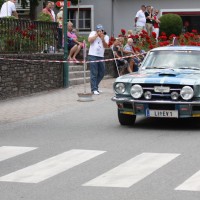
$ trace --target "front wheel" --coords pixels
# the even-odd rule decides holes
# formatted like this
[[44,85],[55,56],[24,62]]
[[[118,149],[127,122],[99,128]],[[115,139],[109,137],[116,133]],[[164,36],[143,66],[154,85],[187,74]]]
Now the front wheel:
[[120,113],[120,111],[118,108],[118,118],[121,125],[130,125],[128,126],[133,125],[135,124],[136,116],[137,115],[129,115]]

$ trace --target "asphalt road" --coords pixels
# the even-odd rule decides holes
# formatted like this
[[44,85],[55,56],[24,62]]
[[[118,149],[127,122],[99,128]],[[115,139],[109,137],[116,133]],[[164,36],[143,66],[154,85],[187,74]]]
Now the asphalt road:
[[112,88],[105,88],[105,93],[99,96],[95,96],[95,101],[89,102],[72,102],[68,104],[62,105],[62,109],[58,109],[44,114],[40,113],[27,119],[21,119],[14,122],[4,123],[0,125],[0,200],[58,200],[200,200],[200,179],[197,173],[194,179],[188,179],[200,170],[200,120],[149,119],[141,118],[137,118],[136,123],[134,127],[128,127],[120,126],[118,122],[116,105],[110,99],[113,94]]

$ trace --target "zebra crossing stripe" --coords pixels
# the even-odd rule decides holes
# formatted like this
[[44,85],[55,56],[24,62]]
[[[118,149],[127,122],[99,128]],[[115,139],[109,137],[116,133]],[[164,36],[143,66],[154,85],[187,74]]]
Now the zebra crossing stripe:
[[0,181],[13,182],[34,183],[38,183],[56,175],[69,169],[80,164],[93,158],[101,154],[105,153],[105,151],[85,150],[81,150],[75,149],[63,153],[45,160],[35,164],[9,174],[4,176],[0,177]]
[[118,187],[127,188],[131,186],[141,180],[169,162],[176,158],[179,154],[155,153],[143,153],[129,160],[115,168],[109,171],[90,181],[82,185],[85,186],[91,186],[110,187]]
[[23,154],[30,151],[37,149],[36,147],[26,147],[10,146],[1,146],[0,149],[0,161],[1,161],[17,156],[21,154]]
[[176,188],[175,189],[175,190],[179,190],[194,191],[200,191],[200,171],[199,171],[196,173],[188,179],[183,183]]

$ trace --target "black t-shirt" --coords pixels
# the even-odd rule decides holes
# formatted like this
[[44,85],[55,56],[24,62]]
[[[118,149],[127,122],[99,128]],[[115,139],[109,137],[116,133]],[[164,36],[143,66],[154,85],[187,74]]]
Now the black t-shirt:
[[113,50],[115,53],[116,51],[118,56],[122,56],[122,54],[121,49],[120,51],[118,46],[113,46]]
[[151,20],[147,18],[148,16],[152,17],[152,15],[150,16],[151,15],[147,12],[145,12],[146,19],[146,23],[151,23],[152,25],[152,20]]

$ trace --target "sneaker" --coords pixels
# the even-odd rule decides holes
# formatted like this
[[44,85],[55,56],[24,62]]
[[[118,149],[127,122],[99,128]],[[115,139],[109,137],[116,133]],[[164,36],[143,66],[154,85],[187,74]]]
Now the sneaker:
[[94,96],[95,95],[99,95],[100,93],[97,91],[93,91]]
[[98,90],[99,93],[103,93],[103,91],[102,90]]

